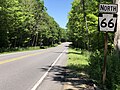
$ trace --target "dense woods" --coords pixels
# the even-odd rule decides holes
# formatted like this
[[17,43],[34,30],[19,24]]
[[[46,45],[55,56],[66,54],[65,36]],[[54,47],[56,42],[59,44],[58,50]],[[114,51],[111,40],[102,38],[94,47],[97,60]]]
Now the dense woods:
[[[73,46],[76,48],[83,49],[87,50],[91,52],[91,55],[89,59],[89,73],[90,77],[96,81],[98,85],[103,89],[101,90],[120,90],[120,70],[119,65],[120,67],[120,56],[119,52],[114,49],[114,33],[108,33],[108,44],[107,61],[107,74],[106,78],[105,85],[102,84],[102,76],[104,57],[104,32],[99,32],[98,29],[98,12],[99,14],[98,7],[99,3],[113,3],[112,1],[108,0],[74,0],[72,4],[72,7],[70,12],[69,13],[69,17],[68,15],[69,20],[67,24],[68,29],[67,31],[69,39],[69,40],[73,42]],[[119,36],[118,33],[117,35]]]
[[8,48],[23,47],[38,46],[43,45],[47,46],[52,45],[56,43],[58,43],[62,41],[65,41],[65,37],[66,33],[64,29],[60,27],[54,19],[55,18],[50,17],[46,11],[47,10],[45,6],[44,5],[44,1],[42,0],[0,0],[0,48]]
[[[104,37],[103,33],[99,32],[98,29],[98,6],[100,2],[97,0],[74,0],[74,2],[72,4],[72,8],[70,12],[69,13],[69,21],[67,25],[68,29],[69,38],[73,43],[74,46],[77,47],[85,49],[88,49],[93,51],[97,49],[103,49],[104,45]],[[112,48],[113,40],[114,37],[112,36],[115,34],[109,34],[109,48]],[[105,3],[107,2],[102,2]],[[107,3],[109,3],[108,1]]]

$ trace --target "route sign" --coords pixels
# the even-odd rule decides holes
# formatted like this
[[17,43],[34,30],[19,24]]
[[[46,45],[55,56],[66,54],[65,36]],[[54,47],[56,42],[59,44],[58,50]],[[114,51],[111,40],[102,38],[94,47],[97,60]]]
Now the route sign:
[[118,11],[118,4],[100,4],[99,7],[99,12],[102,13],[117,13]]
[[97,29],[100,31],[104,31],[105,32],[104,35],[105,39],[103,40],[105,40],[104,53],[104,57],[103,70],[103,74],[102,72],[103,76],[103,85],[104,85],[106,77],[106,71],[107,57],[107,51],[108,37],[108,32],[115,32],[116,31],[117,23],[117,14],[116,14],[118,11],[118,5],[116,4],[100,4],[99,6],[99,10],[98,25],[99,28]]
[[116,31],[117,23],[117,14],[105,14],[99,13],[99,20],[98,25],[99,27],[99,31],[114,32]]

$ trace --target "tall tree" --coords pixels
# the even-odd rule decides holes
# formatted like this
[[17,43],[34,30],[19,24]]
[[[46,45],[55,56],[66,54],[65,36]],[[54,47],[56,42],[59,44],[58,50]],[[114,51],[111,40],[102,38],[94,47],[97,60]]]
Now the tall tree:
[[[87,48],[91,41],[91,45],[94,47],[95,44],[93,43],[96,43],[94,39],[96,38],[95,34],[97,31],[97,26],[98,22],[97,24],[98,18],[97,19],[98,8],[97,10],[98,2],[95,0],[91,0],[93,1],[87,0],[88,1],[80,0],[82,1],[78,0],[74,0],[74,2],[72,4],[72,8],[69,14],[69,21],[67,25],[67,27],[68,27],[71,41],[73,41],[73,43],[76,47]],[[97,8],[92,8],[92,7],[96,7]],[[90,39],[92,40],[89,40]]]
[[120,52],[120,15],[119,17],[120,13],[120,1],[118,0],[113,0],[114,3],[118,4],[118,13],[117,26],[117,32],[115,33],[114,42],[114,43],[116,50],[119,50]]
[[60,42],[61,41],[62,35],[65,30],[61,29],[55,20],[50,16],[48,14],[44,5],[44,1],[42,0],[0,0],[0,36],[0,48],[5,48],[5,47],[9,48],[20,47],[37,46],[41,45],[42,43],[45,45],[49,45]]

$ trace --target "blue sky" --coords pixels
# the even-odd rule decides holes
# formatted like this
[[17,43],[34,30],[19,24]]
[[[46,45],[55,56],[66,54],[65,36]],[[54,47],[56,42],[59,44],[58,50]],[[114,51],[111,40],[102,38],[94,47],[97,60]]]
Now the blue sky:
[[65,28],[66,25],[68,20],[68,13],[71,9],[72,5],[71,7],[71,3],[74,1],[72,0],[44,0],[45,8],[46,6],[48,14],[54,18],[56,22],[61,26],[59,27]]

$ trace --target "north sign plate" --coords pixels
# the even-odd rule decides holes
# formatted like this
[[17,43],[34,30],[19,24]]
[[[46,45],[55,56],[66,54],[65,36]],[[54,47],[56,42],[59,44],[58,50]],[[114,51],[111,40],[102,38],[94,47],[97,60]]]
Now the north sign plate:
[[118,11],[118,4],[100,4],[99,7],[99,13],[117,13]]

